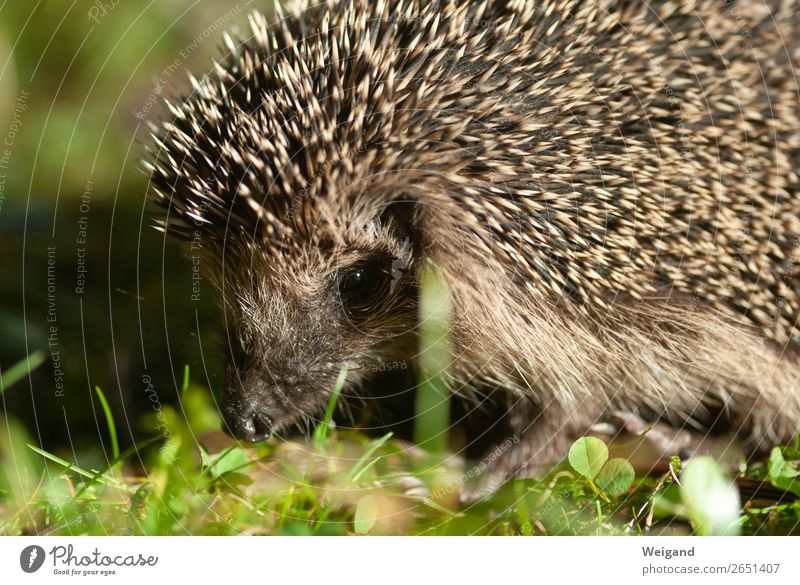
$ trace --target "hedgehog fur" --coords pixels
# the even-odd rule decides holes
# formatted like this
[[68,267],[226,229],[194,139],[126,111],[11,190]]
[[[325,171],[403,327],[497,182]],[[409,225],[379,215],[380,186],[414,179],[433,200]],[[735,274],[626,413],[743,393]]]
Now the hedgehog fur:
[[[256,440],[319,411],[344,365],[350,389],[363,387],[371,366],[402,356],[415,358],[419,273],[426,262],[437,266],[449,286],[452,338],[451,389],[479,409],[491,402],[507,415],[515,446],[491,465],[499,479],[562,455],[570,441],[617,409],[706,429],[723,420],[755,451],[792,437],[800,423],[800,365],[798,357],[800,214],[800,111],[797,82],[800,28],[794,1],[787,0],[725,2],[708,0],[487,0],[481,1],[335,0],[280,10],[274,23],[254,12],[247,32],[225,37],[224,56],[206,76],[192,80],[193,92],[167,103],[171,114],[156,130],[148,170],[160,208],[159,227],[199,253],[203,275],[219,294],[231,347],[223,413],[232,433]],[[341,277],[359,266],[355,279],[358,311],[343,309]],[[402,265],[397,286],[386,287],[380,266]]]

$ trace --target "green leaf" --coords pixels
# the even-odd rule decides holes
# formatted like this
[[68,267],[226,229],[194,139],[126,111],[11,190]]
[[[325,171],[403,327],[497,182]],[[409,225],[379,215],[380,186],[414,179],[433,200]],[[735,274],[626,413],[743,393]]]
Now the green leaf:
[[795,479],[800,473],[796,468],[795,461],[785,461],[781,447],[774,447],[771,452],[768,464],[768,470],[770,481],[774,487],[799,495],[800,495],[800,481]]
[[234,471],[238,471],[250,464],[251,460],[246,451],[239,447],[234,446],[223,451],[220,455],[212,459],[206,452],[201,452],[201,455],[204,460],[204,464],[208,465],[208,471],[214,479],[216,479],[227,473]]
[[608,449],[604,442],[594,437],[583,437],[574,442],[570,449],[568,458],[571,465],[576,471],[587,478],[592,479],[596,476],[608,459]]
[[780,447],[775,446],[771,451],[768,465],[769,477],[774,480],[782,477],[782,473],[785,463]]
[[597,476],[595,480],[598,487],[607,494],[611,496],[619,496],[627,492],[635,478],[635,472],[632,466],[627,460],[620,458],[616,458],[608,461],[603,467]]
[[167,506],[171,512],[175,514],[180,517],[188,515],[191,511],[189,504],[184,499],[172,497],[167,500]]
[[735,485],[728,481],[712,457],[703,456],[693,458],[687,463],[681,475],[680,493],[689,513],[689,517],[697,535],[726,535],[737,534],[739,529],[738,522],[740,510],[739,492]]
[[376,497],[369,495],[360,499],[357,504],[355,512],[354,527],[356,533],[365,534],[369,533],[373,528],[377,518],[378,509]]
[[785,477],[781,477],[779,478],[771,480],[772,485],[778,488],[787,492],[790,492],[800,497],[800,481],[791,478]]
[[769,475],[771,479],[776,480],[782,478],[793,478],[800,475],[800,470],[797,469],[794,461],[786,461],[783,455],[782,449],[779,447],[774,447],[770,454],[770,458],[768,463]]

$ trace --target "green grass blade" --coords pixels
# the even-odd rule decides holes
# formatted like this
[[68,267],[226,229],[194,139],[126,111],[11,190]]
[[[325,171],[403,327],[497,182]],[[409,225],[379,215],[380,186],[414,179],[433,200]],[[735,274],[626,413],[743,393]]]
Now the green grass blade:
[[442,453],[446,451],[448,443],[448,432],[450,417],[450,395],[448,378],[451,356],[449,324],[451,312],[451,307],[448,287],[442,275],[431,265],[426,265],[421,275],[420,302],[420,380],[417,391],[415,408],[414,439],[417,444],[433,453]]
[[3,393],[5,389],[11,386],[19,381],[30,372],[43,363],[45,356],[44,352],[40,351],[36,351],[4,371],[0,367],[0,393]]
[[190,381],[190,373],[189,366],[187,363],[184,367],[184,371],[182,384],[181,391],[181,395],[185,394],[189,387]]
[[355,482],[359,480],[361,476],[379,461],[383,457],[376,457],[372,458],[372,455],[386,443],[394,434],[390,432],[376,440],[358,461],[351,471],[349,482]]
[[124,485],[119,481],[107,479],[103,477],[94,478],[98,474],[86,470],[80,467],[29,443],[26,445],[36,453],[53,462],[66,468],[66,471],[73,471],[78,474],[89,479],[95,479],[105,485],[110,485],[112,484],[118,487]]
[[334,385],[332,393],[327,405],[323,418],[314,430],[313,437],[315,445],[319,446],[327,440],[329,434],[331,421],[347,375],[347,370],[344,366],[340,372]]
[[[152,437],[131,446],[119,455],[104,468],[96,472],[88,481],[84,482],[82,486],[72,498],[76,500],[90,487],[96,483],[103,483],[104,476],[115,466],[123,461],[132,454],[157,441],[160,437]],[[109,481],[118,484],[113,479]]]
[[82,468],[44,450],[31,444],[27,444],[28,447],[38,454],[53,462],[63,466],[69,471],[74,471],[80,475],[89,478],[93,478],[94,474]]
[[112,411],[111,410],[108,402],[103,392],[97,385],[95,389],[106,417],[112,449],[112,453],[115,460],[120,457],[119,447],[116,429]]
[[[383,457],[372,457],[372,455],[386,443],[394,434],[390,432],[373,442],[369,449],[362,455],[350,471],[346,483],[349,485],[354,483],[360,479],[362,475],[377,463]],[[316,520],[315,530],[319,532],[322,528],[330,515],[339,504],[339,498],[333,497],[327,505],[323,506],[321,511]]]

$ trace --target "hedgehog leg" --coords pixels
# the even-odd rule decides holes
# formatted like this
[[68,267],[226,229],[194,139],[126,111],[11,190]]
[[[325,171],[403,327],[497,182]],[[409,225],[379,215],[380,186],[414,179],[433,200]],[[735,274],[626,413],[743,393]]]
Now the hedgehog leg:
[[719,370],[724,373],[716,379],[722,378],[719,395],[724,397],[726,403],[727,417],[735,434],[743,439],[745,449],[752,455],[763,454],[774,446],[791,440],[800,430],[800,368],[795,357],[785,349],[777,351],[769,346],[744,339],[742,343],[743,350],[741,356],[731,351],[719,359]]
[[566,408],[562,405],[553,403],[544,408],[529,401],[514,406],[511,417],[511,436],[485,453],[479,464],[479,468],[485,468],[476,485],[466,487],[461,494],[462,503],[474,502],[494,492],[510,479],[539,476],[565,457],[573,442],[588,431],[601,417],[602,409],[589,405],[582,405],[578,408]]

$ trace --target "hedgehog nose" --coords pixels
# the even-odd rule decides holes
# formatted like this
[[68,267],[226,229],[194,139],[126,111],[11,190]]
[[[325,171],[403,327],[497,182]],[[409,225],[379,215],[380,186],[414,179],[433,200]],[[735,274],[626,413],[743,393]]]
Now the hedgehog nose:
[[248,405],[243,408],[242,412],[237,415],[235,423],[231,424],[226,421],[225,428],[226,433],[236,438],[253,443],[261,441],[270,437],[272,433],[272,426],[269,417],[262,415],[252,405]]
[[271,428],[268,422],[261,416],[255,413],[245,419],[242,429],[242,439],[252,443],[258,442],[269,438],[271,434]]

